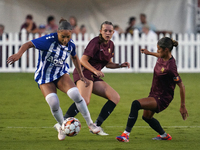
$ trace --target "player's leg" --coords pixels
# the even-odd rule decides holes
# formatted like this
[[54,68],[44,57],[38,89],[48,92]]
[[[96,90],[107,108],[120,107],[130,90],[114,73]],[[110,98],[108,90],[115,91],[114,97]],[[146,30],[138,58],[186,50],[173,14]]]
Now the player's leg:
[[[78,89],[81,95],[84,99],[87,105],[89,104],[91,96],[93,86],[93,82],[90,80],[89,79],[90,85],[86,87],[84,82],[83,82],[80,80],[79,79],[76,83]],[[76,116],[79,111],[77,108],[75,103],[73,103],[69,108],[66,113],[64,117],[65,118],[72,117]]]
[[46,100],[50,107],[52,113],[54,117],[57,121],[59,123],[57,123],[59,127],[57,130],[58,132],[58,139],[60,140],[64,140],[66,136],[63,132],[62,132],[60,127],[64,120],[62,111],[59,105],[59,101],[58,97],[56,93],[56,88],[55,84],[51,82],[52,83],[48,83],[40,85],[40,88]]
[[55,84],[53,83],[48,83],[40,85],[40,88],[47,102],[48,103],[51,110],[52,114],[59,124],[61,125],[64,119],[63,118],[63,114],[59,104],[59,100],[57,94],[55,93],[57,93]]
[[109,85],[106,82],[102,81],[96,81],[95,83],[94,81],[93,89],[93,93],[97,95],[105,98],[108,99],[108,100],[102,108],[100,113],[96,121],[97,126],[101,126],[101,125],[107,118],[112,112],[118,103],[120,99],[120,97],[118,93]]
[[84,118],[85,119],[87,124],[90,129],[94,131],[94,133],[98,133],[99,132],[101,128],[97,127],[94,125],[92,120],[88,109],[85,101],[81,95],[80,94],[78,89],[73,82],[68,74],[64,74],[60,79],[57,84],[57,86],[62,92],[67,93],[68,96],[75,102],[76,106],[81,113]]
[[129,142],[129,135],[134,125],[137,120],[138,116],[138,111],[141,109],[145,109],[154,111],[154,109],[155,111],[157,107],[157,103],[156,101],[153,97],[149,97],[147,98],[143,98],[138,100],[134,100],[132,103],[130,112],[127,123],[125,131],[123,132],[121,136],[117,136],[116,139],[123,142]]
[[144,121],[148,123],[150,127],[156,131],[156,132],[160,134],[156,137],[154,138],[152,139],[154,140],[170,140],[172,139],[170,135],[166,133],[162,127],[161,126],[158,120],[154,118],[153,117],[153,116],[155,112],[148,110],[144,110],[143,115],[142,117]]

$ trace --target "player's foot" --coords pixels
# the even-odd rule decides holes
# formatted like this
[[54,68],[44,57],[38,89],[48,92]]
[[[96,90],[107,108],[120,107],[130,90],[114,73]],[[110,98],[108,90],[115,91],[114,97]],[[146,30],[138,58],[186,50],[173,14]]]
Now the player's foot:
[[168,133],[166,137],[162,137],[159,135],[157,135],[157,137],[151,139],[154,140],[171,140],[172,138]]
[[122,133],[121,135],[116,137],[117,140],[121,142],[129,142],[129,137],[126,133]]
[[54,125],[54,128],[58,133],[61,126],[59,123],[57,123]]
[[96,126],[94,123],[92,123],[88,126],[92,133],[96,134],[100,132],[101,131],[101,127]]
[[67,134],[63,134],[65,133],[61,130],[61,126],[59,129],[58,135],[58,139],[61,141],[65,139],[66,135]]
[[[105,133],[102,128],[101,128],[100,132],[96,134],[98,135],[105,136],[110,134]],[[90,132],[94,134],[90,129],[89,130]]]

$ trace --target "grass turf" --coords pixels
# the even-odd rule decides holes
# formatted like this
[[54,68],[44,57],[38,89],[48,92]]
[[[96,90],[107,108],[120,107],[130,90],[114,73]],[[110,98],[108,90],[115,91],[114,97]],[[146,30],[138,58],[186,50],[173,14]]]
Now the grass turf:
[[[200,80],[200,74],[180,74],[186,89],[186,107],[189,113],[189,118],[185,121],[183,121],[179,112],[180,103],[179,88],[176,87],[174,99],[168,108],[159,114],[155,114],[155,118],[157,118],[168,134],[169,133],[172,137],[172,141],[152,141],[151,138],[157,135],[141,118],[142,116],[142,111],[139,111],[139,116],[130,136],[130,143],[122,143],[115,140],[115,137],[121,134],[119,131],[123,131],[126,125],[128,115],[130,110],[131,102],[136,99],[147,97],[150,90],[152,79],[152,74],[136,74],[132,73],[116,74],[105,74],[104,80],[114,88],[121,95],[121,100],[113,112],[103,124],[102,126],[105,132],[109,133],[109,136],[103,136],[92,135],[89,131],[83,118],[80,113],[76,116],[80,121],[82,125],[80,133],[74,137],[68,137],[63,141],[59,141],[57,138],[57,133],[53,128],[53,126],[56,122],[50,113],[50,109],[37,86],[37,83],[34,81],[32,73],[0,73],[0,149],[3,150],[12,149],[19,150],[53,150],[57,149],[61,150],[66,149],[89,150],[119,150],[123,149],[148,150],[160,149],[165,150],[172,149],[181,150],[186,149],[188,150],[199,149],[200,145],[199,143],[200,121],[198,118],[200,114],[198,102],[200,86],[198,83]],[[92,119],[95,121],[100,111],[106,100],[98,96],[92,95],[89,107]],[[73,102],[67,96],[67,95],[58,91],[61,107],[64,113]]]

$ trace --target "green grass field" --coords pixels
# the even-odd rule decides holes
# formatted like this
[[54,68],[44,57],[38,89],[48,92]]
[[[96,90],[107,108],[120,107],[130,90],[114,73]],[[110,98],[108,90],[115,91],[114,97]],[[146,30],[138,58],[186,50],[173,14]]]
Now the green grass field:
[[[32,73],[0,73],[0,150],[63,150],[67,149],[88,150],[119,150],[123,149],[144,150],[153,150],[157,149],[164,150],[189,150],[200,149],[199,139],[200,141],[200,119],[198,118],[200,115],[199,102],[200,82],[200,74],[180,74],[185,85],[186,89],[186,107],[189,113],[189,118],[184,122],[179,112],[180,101],[179,90],[178,86],[176,89],[174,99],[168,108],[155,116],[164,128],[172,137],[172,141],[154,141],[150,140],[158,134],[150,128],[142,119],[142,111],[139,112],[139,116],[130,136],[130,143],[122,143],[117,141],[115,137],[121,134],[119,131],[124,131],[132,100],[147,97],[150,90],[152,79],[152,74],[136,74],[132,73],[118,74],[105,74],[104,80],[112,86],[121,95],[121,100],[109,118],[104,122],[102,126],[105,132],[109,133],[109,136],[98,136],[90,133],[83,118],[80,113],[76,116],[80,121],[82,125],[80,133],[74,137],[68,137],[63,141],[59,141],[57,138],[57,133],[53,128],[53,126],[56,122],[50,112],[50,109],[37,86]],[[95,121],[102,107],[106,101],[105,99],[92,95],[89,108],[93,121]],[[73,102],[66,94],[59,92],[58,93],[63,114]]]

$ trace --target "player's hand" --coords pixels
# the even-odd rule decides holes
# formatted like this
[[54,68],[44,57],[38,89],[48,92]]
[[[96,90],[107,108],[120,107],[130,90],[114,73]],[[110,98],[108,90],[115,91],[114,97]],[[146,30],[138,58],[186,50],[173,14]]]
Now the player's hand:
[[147,49],[142,49],[140,50],[142,54],[143,53],[147,55],[151,54],[150,53]]
[[130,68],[130,63],[126,62],[125,62],[121,64],[121,67],[126,67]]
[[81,81],[83,81],[85,83],[85,87],[88,87],[90,84],[89,80],[87,78],[83,77],[82,76]]
[[93,72],[97,77],[104,77],[104,73],[100,71],[97,70]]
[[18,58],[22,57],[17,53],[12,55],[7,59],[7,64],[13,65],[12,64],[16,61],[20,59]]
[[189,115],[188,114],[186,107],[185,106],[180,108],[180,112],[182,116],[183,120],[186,120]]

